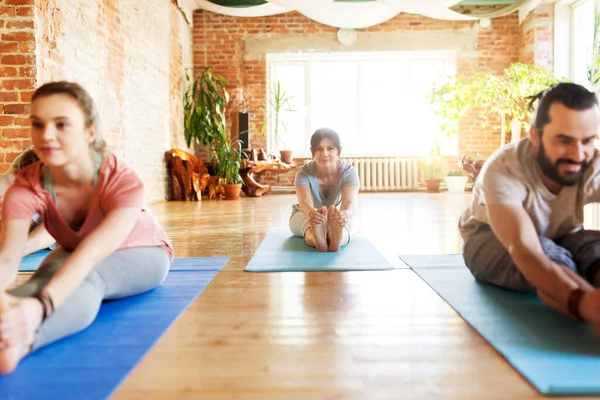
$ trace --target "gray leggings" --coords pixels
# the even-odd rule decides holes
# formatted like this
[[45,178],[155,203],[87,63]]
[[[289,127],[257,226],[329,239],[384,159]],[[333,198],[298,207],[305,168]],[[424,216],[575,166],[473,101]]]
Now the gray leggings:
[[[463,246],[463,256],[466,265],[477,280],[510,289],[521,291],[535,292],[535,288],[517,268],[508,252],[493,232],[490,227],[485,227],[468,237]],[[539,239],[543,250],[550,259],[575,271],[593,284],[594,278],[600,267],[600,231],[582,230],[555,240],[540,235]]]
[[[125,298],[145,292],[154,288],[162,283],[167,276],[170,266],[169,255],[162,247],[136,247],[116,251],[101,262],[97,264],[77,289],[69,296],[41,326],[34,341],[33,350],[85,329],[94,321],[103,300]],[[64,263],[71,253],[59,247],[47,256],[38,270],[29,281],[13,289],[10,293],[19,297],[28,297],[40,291]]]

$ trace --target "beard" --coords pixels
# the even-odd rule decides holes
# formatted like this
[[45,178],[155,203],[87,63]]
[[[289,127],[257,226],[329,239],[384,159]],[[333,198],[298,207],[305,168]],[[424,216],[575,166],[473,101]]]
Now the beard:
[[[558,158],[554,164],[547,156],[542,143],[540,141],[540,146],[537,153],[536,160],[541,169],[542,173],[548,178],[554,182],[562,186],[574,186],[580,182],[583,176],[583,175],[589,164],[587,160],[580,162],[565,158]],[[581,167],[578,172],[568,172],[562,176],[558,169],[561,164],[580,165]]]

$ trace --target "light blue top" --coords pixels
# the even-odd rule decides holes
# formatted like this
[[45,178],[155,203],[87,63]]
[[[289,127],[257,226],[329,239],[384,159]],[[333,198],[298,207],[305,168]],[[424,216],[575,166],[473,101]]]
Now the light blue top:
[[[314,207],[318,209],[323,206],[328,207],[332,205],[338,206],[342,200],[342,191],[345,186],[359,186],[360,182],[358,174],[354,167],[346,161],[340,160],[339,179],[336,187],[331,192],[328,197],[324,197],[321,193],[316,175],[316,164],[313,160],[300,168],[295,176],[295,186],[309,186],[311,190]],[[293,206],[292,215],[301,210],[298,203]]]

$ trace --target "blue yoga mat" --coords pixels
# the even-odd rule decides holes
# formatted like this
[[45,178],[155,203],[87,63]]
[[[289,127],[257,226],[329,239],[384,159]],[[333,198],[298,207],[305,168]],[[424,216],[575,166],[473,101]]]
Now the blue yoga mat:
[[288,228],[278,228],[270,229],[245,268],[249,272],[303,271],[340,271],[363,270],[387,270],[395,268],[366,238],[359,236],[353,237],[348,245],[344,246],[339,252],[318,252],[313,248],[305,244],[303,238],[293,237]]
[[[171,271],[180,270],[187,270],[191,268],[193,270],[214,270],[218,265],[218,268],[227,263],[229,259],[228,257],[212,257],[208,258],[177,258],[172,265]],[[19,272],[32,272],[37,270],[45,258],[51,251],[49,250],[39,250],[39,251],[24,257],[19,267]]]
[[173,267],[164,283],[154,290],[130,298],[103,303],[98,316],[90,328],[45,347],[22,360],[16,371],[10,375],[0,377],[0,400],[31,400],[107,399],[171,325],[213,278],[228,259],[224,258],[203,259],[199,258],[180,258],[174,260]]
[[21,263],[19,267],[19,272],[25,272],[36,271],[44,259],[51,251],[49,250],[40,250],[23,258]]
[[525,377],[540,393],[552,395],[600,395],[600,336],[584,323],[574,321],[560,315],[547,307],[533,294],[515,292],[476,282],[462,261],[455,255],[438,255],[436,260],[432,260],[432,256],[426,256],[421,259],[417,256],[402,256],[401,258],[475,329]]

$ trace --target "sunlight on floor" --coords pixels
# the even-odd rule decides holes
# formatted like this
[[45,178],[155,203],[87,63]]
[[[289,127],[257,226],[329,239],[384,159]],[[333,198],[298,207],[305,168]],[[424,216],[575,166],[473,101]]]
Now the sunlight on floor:
[[393,194],[360,194],[360,232],[380,247],[392,249],[395,254],[452,254],[461,252],[462,242],[458,230],[458,219],[469,203],[471,197],[470,193],[460,194],[444,194],[397,193]]

